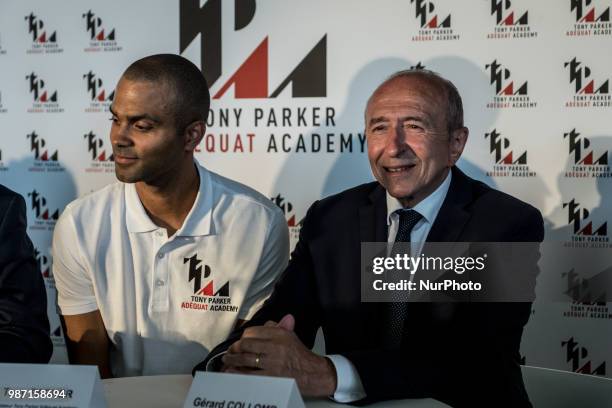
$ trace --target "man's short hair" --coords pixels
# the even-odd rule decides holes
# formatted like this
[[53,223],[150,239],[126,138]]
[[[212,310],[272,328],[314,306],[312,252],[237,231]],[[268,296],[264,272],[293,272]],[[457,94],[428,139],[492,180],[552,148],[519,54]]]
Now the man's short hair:
[[462,98],[454,84],[450,81],[444,78],[434,71],[419,68],[417,69],[410,69],[398,71],[388,77],[383,83],[384,84],[396,78],[416,78],[424,80],[433,85],[440,88],[445,94],[447,102],[447,125],[449,134],[453,131],[464,127],[463,110]]
[[206,80],[199,68],[187,59],[178,55],[170,54],[157,54],[148,56],[134,62],[127,68],[122,77],[128,80],[137,81],[148,81],[158,83],[165,83],[172,91],[173,103],[171,104],[177,129],[180,133],[192,122],[200,120],[206,122],[210,105],[210,96]]

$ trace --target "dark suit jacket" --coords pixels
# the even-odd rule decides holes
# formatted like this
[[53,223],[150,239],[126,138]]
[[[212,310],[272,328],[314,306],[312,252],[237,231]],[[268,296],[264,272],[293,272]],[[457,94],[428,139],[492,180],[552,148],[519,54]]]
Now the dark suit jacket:
[[0,184],[0,362],[41,363],[48,363],[52,352],[52,345],[49,335],[49,324],[47,316],[47,302],[44,282],[34,257],[34,248],[26,233],[26,210],[24,198]]
[[[407,334],[399,349],[385,350],[380,334],[386,322],[381,317],[384,303],[362,303],[360,297],[360,242],[387,242],[386,191],[376,182],[362,185],[314,203],[305,217],[298,242],[288,266],[268,300],[247,325],[260,325],[269,320],[277,321],[289,312],[296,317],[296,334],[308,347],[312,347],[318,327],[323,327],[327,354],[342,354],[355,365],[368,397],[358,403],[368,403],[380,400],[431,397],[453,406],[530,407],[523,383],[519,363],[519,347],[523,328],[530,315],[530,303],[409,303]],[[453,168],[452,181],[447,195],[427,238],[431,242],[541,242],[543,238],[543,221],[540,212],[531,206],[468,177],[457,168]],[[229,347],[242,334],[240,329],[210,353],[208,359]],[[195,369],[203,369],[207,360]]]

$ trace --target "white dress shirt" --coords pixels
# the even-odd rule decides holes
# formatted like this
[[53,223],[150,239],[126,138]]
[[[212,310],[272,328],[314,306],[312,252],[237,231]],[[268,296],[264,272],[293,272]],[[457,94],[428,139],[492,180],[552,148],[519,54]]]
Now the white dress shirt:
[[[412,208],[419,213],[422,217],[413,228],[410,235],[411,247],[411,253],[416,257],[420,256],[423,245],[443,203],[451,183],[452,172],[449,171],[447,177],[435,191]],[[366,394],[357,370],[350,360],[341,355],[328,355],[336,370],[337,376],[337,387],[332,399],[337,402],[344,403],[350,403],[365,398]],[[398,199],[393,197],[387,191],[386,196],[388,233],[387,242],[394,243],[399,226],[399,215],[396,211],[404,208]]]

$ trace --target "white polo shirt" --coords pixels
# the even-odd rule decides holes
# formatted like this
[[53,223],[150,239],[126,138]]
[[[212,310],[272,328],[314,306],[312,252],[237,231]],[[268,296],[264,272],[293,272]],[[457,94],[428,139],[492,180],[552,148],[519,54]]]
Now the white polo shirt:
[[115,183],[69,204],[56,224],[53,240],[53,272],[58,292],[58,305],[63,315],[74,315],[99,310],[112,345],[111,362],[114,376],[126,376],[189,373],[196,364],[203,360],[211,349],[227,337],[238,319],[250,319],[270,294],[276,280],[287,264],[289,249],[288,228],[281,210],[264,196],[245,186],[208,171],[196,162],[200,179],[200,187],[194,204],[180,229],[169,239],[165,229],[154,224],[145,211],[133,184]]

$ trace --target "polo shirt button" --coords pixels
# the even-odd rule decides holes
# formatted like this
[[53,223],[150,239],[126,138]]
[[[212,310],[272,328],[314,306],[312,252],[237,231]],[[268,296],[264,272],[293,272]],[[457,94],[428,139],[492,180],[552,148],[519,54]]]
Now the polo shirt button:
[[162,231],[158,231],[155,233],[159,236],[162,236],[163,234],[163,232]]
[[159,259],[162,259],[164,256],[164,254],[162,253],[160,253],[157,255]]
[[159,279],[156,281],[156,285],[159,286],[164,286],[165,282],[163,280]]

